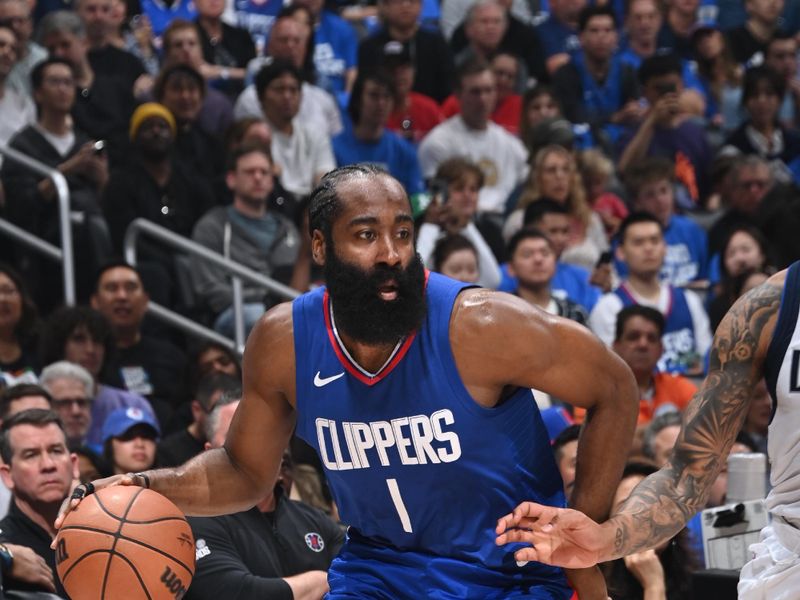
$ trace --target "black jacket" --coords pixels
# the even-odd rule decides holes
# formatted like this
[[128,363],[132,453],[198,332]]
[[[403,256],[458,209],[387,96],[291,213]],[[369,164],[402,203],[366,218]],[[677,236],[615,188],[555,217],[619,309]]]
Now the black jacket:
[[[56,572],[55,553],[50,547],[52,540],[50,534],[35,523],[20,510],[12,498],[7,516],[0,523],[0,542],[4,542],[28,547],[44,559],[53,572],[56,588],[56,594],[61,597],[68,598]],[[3,590],[8,591],[48,591],[26,583],[15,580],[6,576],[3,580]]]
[[289,586],[282,578],[314,570],[326,570],[344,542],[343,530],[320,511],[302,503],[289,500],[276,491],[277,506],[273,513],[261,513],[257,507],[237,514],[214,517],[192,517],[188,519],[196,539],[196,572],[185,600],[248,600],[258,598],[268,598],[272,600],[291,600],[293,596]]

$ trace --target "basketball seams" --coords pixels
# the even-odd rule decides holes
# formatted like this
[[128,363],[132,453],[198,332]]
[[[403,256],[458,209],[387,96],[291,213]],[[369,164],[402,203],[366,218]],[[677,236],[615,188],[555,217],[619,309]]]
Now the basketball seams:
[[152,600],[152,596],[150,595],[149,591],[136,566],[133,562],[124,555],[119,553],[114,554],[121,559],[129,565],[131,569],[134,573],[142,588],[147,597],[148,600]]
[[[141,504],[150,499],[147,494],[141,500],[138,496],[146,491],[142,488],[135,488],[123,493],[101,498],[103,494],[91,496],[95,503],[89,508],[85,518],[78,516],[76,524],[65,525],[59,533],[68,534],[72,530],[71,537],[84,540],[81,552],[63,572],[62,580],[73,585],[81,585],[82,573],[90,572],[99,589],[95,588],[94,593],[100,592],[100,600],[112,598],[109,594],[126,596],[133,591],[133,579],[128,578],[127,569],[133,570],[140,587],[144,592],[147,600],[159,597],[160,588],[151,593],[147,586],[150,579],[158,576],[151,567],[165,559],[175,575],[169,575],[169,570],[160,576],[162,581],[170,587],[177,577],[191,581],[195,573],[193,543],[190,553],[183,542],[189,537],[193,537],[185,518],[172,510],[157,504],[151,509],[145,505],[140,513],[137,501]],[[167,551],[156,547],[163,545],[162,535],[167,531],[171,532],[168,537],[176,536]],[[146,551],[150,552],[149,563],[139,564],[144,570],[140,572],[137,561],[148,556]],[[115,555],[124,561],[124,565],[113,561]],[[141,517],[136,520],[128,518],[133,514]],[[159,513],[168,515],[154,518]],[[142,535],[144,540],[133,537]],[[155,527],[163,523],[165,528]],[[182,570],[187,575],[179,575]],[[116,523],[116,528],[109,519]]]
[[115,549],[121,534],[122,527],[124,526],[126,518],[132,508],[135,501],[144,489],[140,489],[129,499],[122,516],[118,517],[113,515],[107,510],[98,496],[94,496],[96,502],[104,512],[119,520],[119,526],[116,533],[112,534],[114,539],[109,553],[109,557],[103,578],[101,590],[101,598],[105,598],[106,588],[111,565],[112,557],[121,555],[115,552]]
[[98,552],[100,551],[113,553],[112,555],[123,556],[114,550],[117,540],[128,542],[146,548],[168,558],[184,569],[193,576],[195,571],[186,564],[179,560],[174,556],[160,549],[134,538],[129,537],[123,533],[115,534],[106,530],[80,525],[82,526],[71,526],[63,528],[63,530],[77,530],[95,533],[99,533],[114,537],[115,543],[112,548],[91,552]]

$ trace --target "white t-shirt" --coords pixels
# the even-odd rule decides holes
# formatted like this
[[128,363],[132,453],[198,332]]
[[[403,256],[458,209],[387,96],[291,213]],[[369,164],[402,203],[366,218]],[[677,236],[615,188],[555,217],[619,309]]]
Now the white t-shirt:
[[30,97],[19,92],[12,88],[7,86],[0,101],[0,143],[6,145],[14,134],[27,125],[32,124],[36,121],[36,112],[34,104]]
[[[326,132],[331,138],[341,132],[343,127],[340,113],[335,100],[327,91],[303,81],[301,91],[301,99],[299,111],[297,117],[304,123],[309,124],[312,128]],[[239,120],[250,117],[263,119],[264,115],[255,85],[251,84],[244,89],[237,99],[234,108],[234,120]]]
[[490,121],[486,130],[477,130],[469,129],[460,115],[456,115],[434,128],[423,140],[419,149],[419,159],[424,178],[429,179],[435,176],[436,170],[441,163],[448,159],[460,156],[470,159],[480,167],[484,174],[484,186],[480,191],[478,206],[480,212],[504,213],[507,196],[526,178],[528,171],[528,153],[521,141],[496,124]]
[[292,122],[293,131],[291,135],[285,135],[272,126],[272,139],[271,150],[274,161],[282,167],[281,182],[284,188],[293,193],[301,196],[310,194],[318,177],[336,168],[336,163],[329,138],[326,132],[312,127],[302,122],[299,118],[295,117]]
[[[589,327],[608,347],[613,344],[615,335],[617,315],[623,309],[623,301],[616,293],[610,292],[602,295],[589,315]],[[712,339],[708,316],[700,298],[696,293],[690,290],[683,290],[693,325],[695,344],[695,352],[703,358],[711,347]],[[628,290],[638,304],[654,308],[665,314],[670,310],[671,298],[668,284],[661,284],[659,297],[656,302],[643,298],[628,286]]]

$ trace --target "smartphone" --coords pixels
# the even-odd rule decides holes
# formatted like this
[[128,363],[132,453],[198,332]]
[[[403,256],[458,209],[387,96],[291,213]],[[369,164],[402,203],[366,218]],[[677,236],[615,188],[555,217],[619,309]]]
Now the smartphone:
[[600,256],[596,264],[596,268],[606,265],[611,263],[613,259],[613,253],[610,251],[604,251]]
[[431,198],[431,202],[440,206],[447,203],[448,197],[448,182],[442,179],[432,179],[429,186]]

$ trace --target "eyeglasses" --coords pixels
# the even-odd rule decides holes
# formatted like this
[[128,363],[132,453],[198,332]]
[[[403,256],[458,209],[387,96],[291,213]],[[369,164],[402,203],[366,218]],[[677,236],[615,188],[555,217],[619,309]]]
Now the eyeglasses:
[[53,400],[53,405],[56,410],[69,408],[74,405],[81,409],[86,409],[91,406],[92,400],[87,398],[65,398]]

